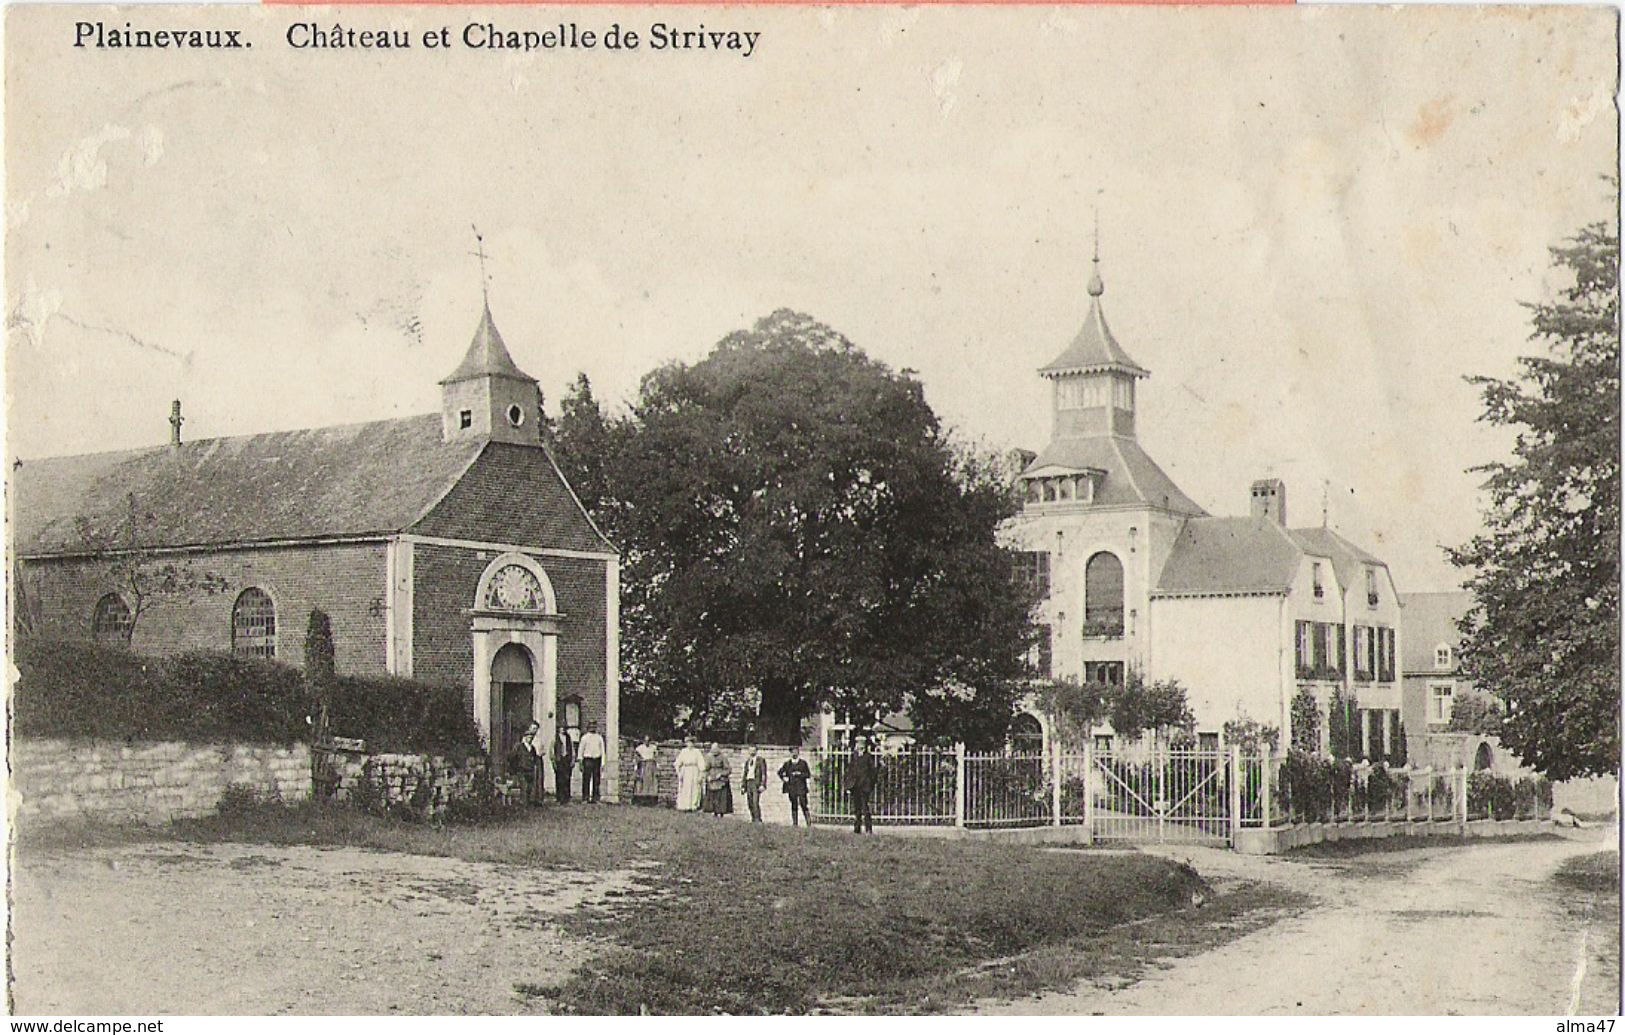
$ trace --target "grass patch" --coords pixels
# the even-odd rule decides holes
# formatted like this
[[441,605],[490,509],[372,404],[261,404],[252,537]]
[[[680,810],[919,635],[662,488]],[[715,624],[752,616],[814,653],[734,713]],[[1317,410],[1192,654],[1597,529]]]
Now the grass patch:
[[1611,893],[1617,895],[1620,885],[1620,853],[1615,848],[1591,854],[1572,857],[1564,861],[1553,876],[1553,880],[1561,886],[1579,892],[1603,894]]
[[1394,853],[1426,848],[1460,847],[1504,843],[1521,843],[1560,840],[1558,835],[1547,833],[1533,834],[1511,834],[1471,837],[1456,835],[1401,835],[1379,838],[1341,840],[1302,846],[1285,853],[1288,858],[1301,859],[1343,859],[1369,855]]
[[1133,974],[1150,959],[1198,951],[1265,922],[1293,903],[1285,893],[1250,885],[1216,897],[1191,867],[1149,855],[1051,852],[991,841],[873,836],[756,825],[660,810],[611,806],[528,809],[475,825],[437,829],[369,816],[346,808],[307,803],[291,807],[262,807],[160,827],[22,830],[18,848],[25,853],[151,841],[344,846],[562,869],[601,870],[651,862],[643,878],[650,891],[569,914],[558,922],[603,944],[605,950],[561,986],[521,983],[514,991],[561,1011],[589,1013],[913,1012],[950,1009],[975,997],[1022,995],[1102,974]]

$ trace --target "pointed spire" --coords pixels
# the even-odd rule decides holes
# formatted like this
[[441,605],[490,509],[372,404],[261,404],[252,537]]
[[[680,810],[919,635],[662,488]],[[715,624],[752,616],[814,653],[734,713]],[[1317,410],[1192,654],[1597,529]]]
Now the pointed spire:
[[1100,274],[1099,229],[1099,210],[1097,204],[1094,214],[1094,239],[1093,243],[1092,274],[1087,286],[1087,291],[1091,298],[1098,298],[1104,294],[1104,284]]
[[1115,370],[1136,377],[1148,376],[1148,372],[1131,358],[1119,344],[1106,322],[1101,301],[1105,287],[1099,271],[1099,219],[1097,206],[1096,212],[1092,263],[1094,267],[1086,288],[1090,298],[1089,310],[1083,325],[1066,350],[1053,361],[1040,369],[1041,377],[1055,377],[1104,370]]
[[439,383],[444,384],[480,377],[496,376],[534,382],[535,379],[524,373],[513,361],[499,332],[495,326],[488,302],[483,308],[481,317],[468,350],[456,370]]

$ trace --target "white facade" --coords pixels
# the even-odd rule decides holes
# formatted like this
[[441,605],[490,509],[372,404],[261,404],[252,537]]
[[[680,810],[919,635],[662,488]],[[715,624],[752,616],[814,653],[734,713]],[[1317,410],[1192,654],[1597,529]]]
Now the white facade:
[[[1400,711],[1400,603],[1387,565],[1326,528],[1291,528],[1287,523],[1287,486],[1268,479],[1251,484],[1249,517],[1213,518],[1184,494],[1137,444],[1133,414],[1135,382],[1150,375],[1124,352],[1107,327],[1100,304],[1104,289],[1097,272],[1089,286],[1090,310],[1082,330],[1064,353],[1040,372],[1054,383],[1052,441],[1017,476],[1026,505],[1004,528],[1005,544],[1023,553],[1020,570],[1045,588],[1035,618],[1049,633],[1034,662],[1052,678],[1119,682],[1133,670],[1149,681],[1176,680],[1184,686],[1200,733],[1218,734],[1231,719],[1251,719],[1277,728],[1283,746],[1292,742],[1292,701],[1306,688],[1321,711],[1319,748],[1326,749],[1330,723],[1326,709],[1338,692],[1354,706],[1351,724],[1361,750],[1389,751],[1397,741]],[[1120,597],[1114,568],[1105,555],[1122,565]]]

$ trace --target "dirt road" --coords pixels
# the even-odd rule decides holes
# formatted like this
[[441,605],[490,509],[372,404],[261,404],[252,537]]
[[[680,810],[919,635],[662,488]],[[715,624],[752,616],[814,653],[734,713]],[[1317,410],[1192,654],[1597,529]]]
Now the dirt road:
[[1202,955],[1177,960],[1125,988],[1084,987],[1072,992],[982,1007],[980,1012],[1024,1014],[1289,1014],[1469,1014],[1614,1014],[1618,1008],[1619,959],[1617,917],[1611,922],[1581,896],[1552,884],[1550,876],[1565,859],[1617,844],[1600,833],[1584,841],[1548,841],[1436,847],[1313,861],[1238,856],[1221,850],[1177,849],[1166,853],[1189,862],[1218,886],[1241,879],[1279,882],[1316,897],[1319,906]]
[[515,990],[518,983],[559,981],[585,957],[590,947],[562,932],[549,918],[638,889],[637,871],[594,873],[540,870],[353,849],[326,849],[161,842],[23,859],[12,880],[14,1007],[22,1015],[250,1014],[436,1014],[525,1012],[532,1004]]

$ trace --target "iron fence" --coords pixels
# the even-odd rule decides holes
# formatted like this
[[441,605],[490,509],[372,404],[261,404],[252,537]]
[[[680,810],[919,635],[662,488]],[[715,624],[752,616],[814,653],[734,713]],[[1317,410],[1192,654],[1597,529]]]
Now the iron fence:
[[[870,806],[876,826],[957,826],[981,830],[1084,824],[1092,840],[1233,844],[1240,830],[1283,828],[1304,824],[1465,823],[1471,819],[1540,818],[1550,813],[1550,786],[1534,780],[1512,781],[1463,769],[1399,768],[1307,756],[1211,749],[1173,749],[1158,745],[1109,750],[977,753],[956,749],[914,748],[876,752]],[[839,751],[814,752],[813,821],[827,824],[850,823],[854,814],[846,778],[850,755]]]

